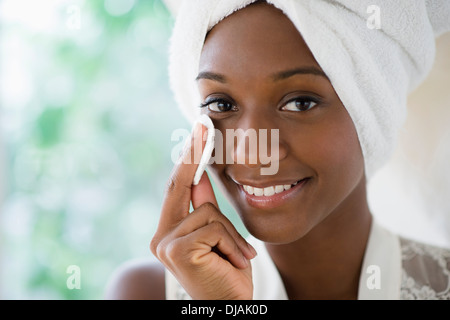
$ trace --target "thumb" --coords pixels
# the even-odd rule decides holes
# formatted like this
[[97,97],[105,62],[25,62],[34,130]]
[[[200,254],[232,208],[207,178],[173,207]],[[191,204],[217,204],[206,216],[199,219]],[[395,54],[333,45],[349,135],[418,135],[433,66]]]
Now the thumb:
[[209,202],[213,204],[218,208],[218,204],[215,196],[214,191],[206,171],[204,171],[198,184],[196,185],[192,185],[191,198],[193,208],[196,209],[203,204]]

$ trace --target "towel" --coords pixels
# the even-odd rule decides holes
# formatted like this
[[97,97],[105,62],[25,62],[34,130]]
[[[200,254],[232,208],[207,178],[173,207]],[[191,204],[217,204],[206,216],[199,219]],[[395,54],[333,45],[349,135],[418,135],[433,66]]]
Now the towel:
[[[330,80],[337,94],[353,120],[363,153],[367,180],[388,161],[396,145],[398,133],[404,123],[407,112],[406,100],[408,95],[425,79],[433,64],[435,53],[435,38],[450,30],[450,0],[444,0],[266,0],[279,9],[290,19],[301,34],[316,60]],[[224,18],[236,11],[256,1],[254,0],[166,0],[177,16],[170,44],[169,70],[170,84],[175,96],[176,102],[189,121],[194,122],[199,114],[200,97],[195,81],[198,72],[200,56],[206,33]]]

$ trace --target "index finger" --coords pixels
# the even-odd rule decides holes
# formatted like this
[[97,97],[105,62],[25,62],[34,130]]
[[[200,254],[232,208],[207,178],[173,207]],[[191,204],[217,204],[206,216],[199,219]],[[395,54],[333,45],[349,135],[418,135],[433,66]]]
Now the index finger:
[[160,225],[170,226],[176,224],[184,218],[189,212],[191,198],[192,182],[204,149],[206,142],[203,138],[208,129],[198,121],[194,127],[192,134],[179,159],[173,169],[167,183],[164,200],[163,201],[160,221]]

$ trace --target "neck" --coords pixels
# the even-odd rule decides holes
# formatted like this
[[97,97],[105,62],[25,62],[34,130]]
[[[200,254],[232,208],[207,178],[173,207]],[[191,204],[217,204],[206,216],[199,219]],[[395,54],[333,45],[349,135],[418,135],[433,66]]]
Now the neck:
[[339,205],[329,216],[302,238],[292,243],[280,245],[272,244],[266,244],[267,249],[275,264],[283,281],[289,299],[357,299],[360,274],[367,242],[369,236],[372,217],[367,202],[365,180],[361,183],[344,202]]

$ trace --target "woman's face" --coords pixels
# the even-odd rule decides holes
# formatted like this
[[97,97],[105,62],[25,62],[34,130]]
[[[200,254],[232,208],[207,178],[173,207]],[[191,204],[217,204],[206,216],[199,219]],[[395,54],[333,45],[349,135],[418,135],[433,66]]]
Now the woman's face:
[[[269,136],[272,129],[279,129],[278,156],[271,161],[278,161],[278,172],[272,175],[261,175],[260,167],[267,167],[252,149],[238,143],[233,151],[233,157],[244,157],[246,164],[212,164],[210,168],[251,234],[264,241],[274,243],[287,243],[300,239],[332,213],[344,211],[350,201],[355,201],[356,190],[365,187],[364,163],[360,146],[352,120],[323,72],[297,30],[291,22],[281,11],[268,4],[255,4],[238,11],[217,24],[207,36],[201,56],[198,83],[199,90],[202,98],[202,113],[208,114],[224,138],[224,146],[230,143],[226,138],[226,129],[257,130],[266,128]],[[254,188],[268,188],[265,196],[259,196],[260,190]],[[250,164],[248,159],[257,159],[256,163]],[[252,195],[247,186],[254,186]],[[267,148],[271,151],[269,141]]]

